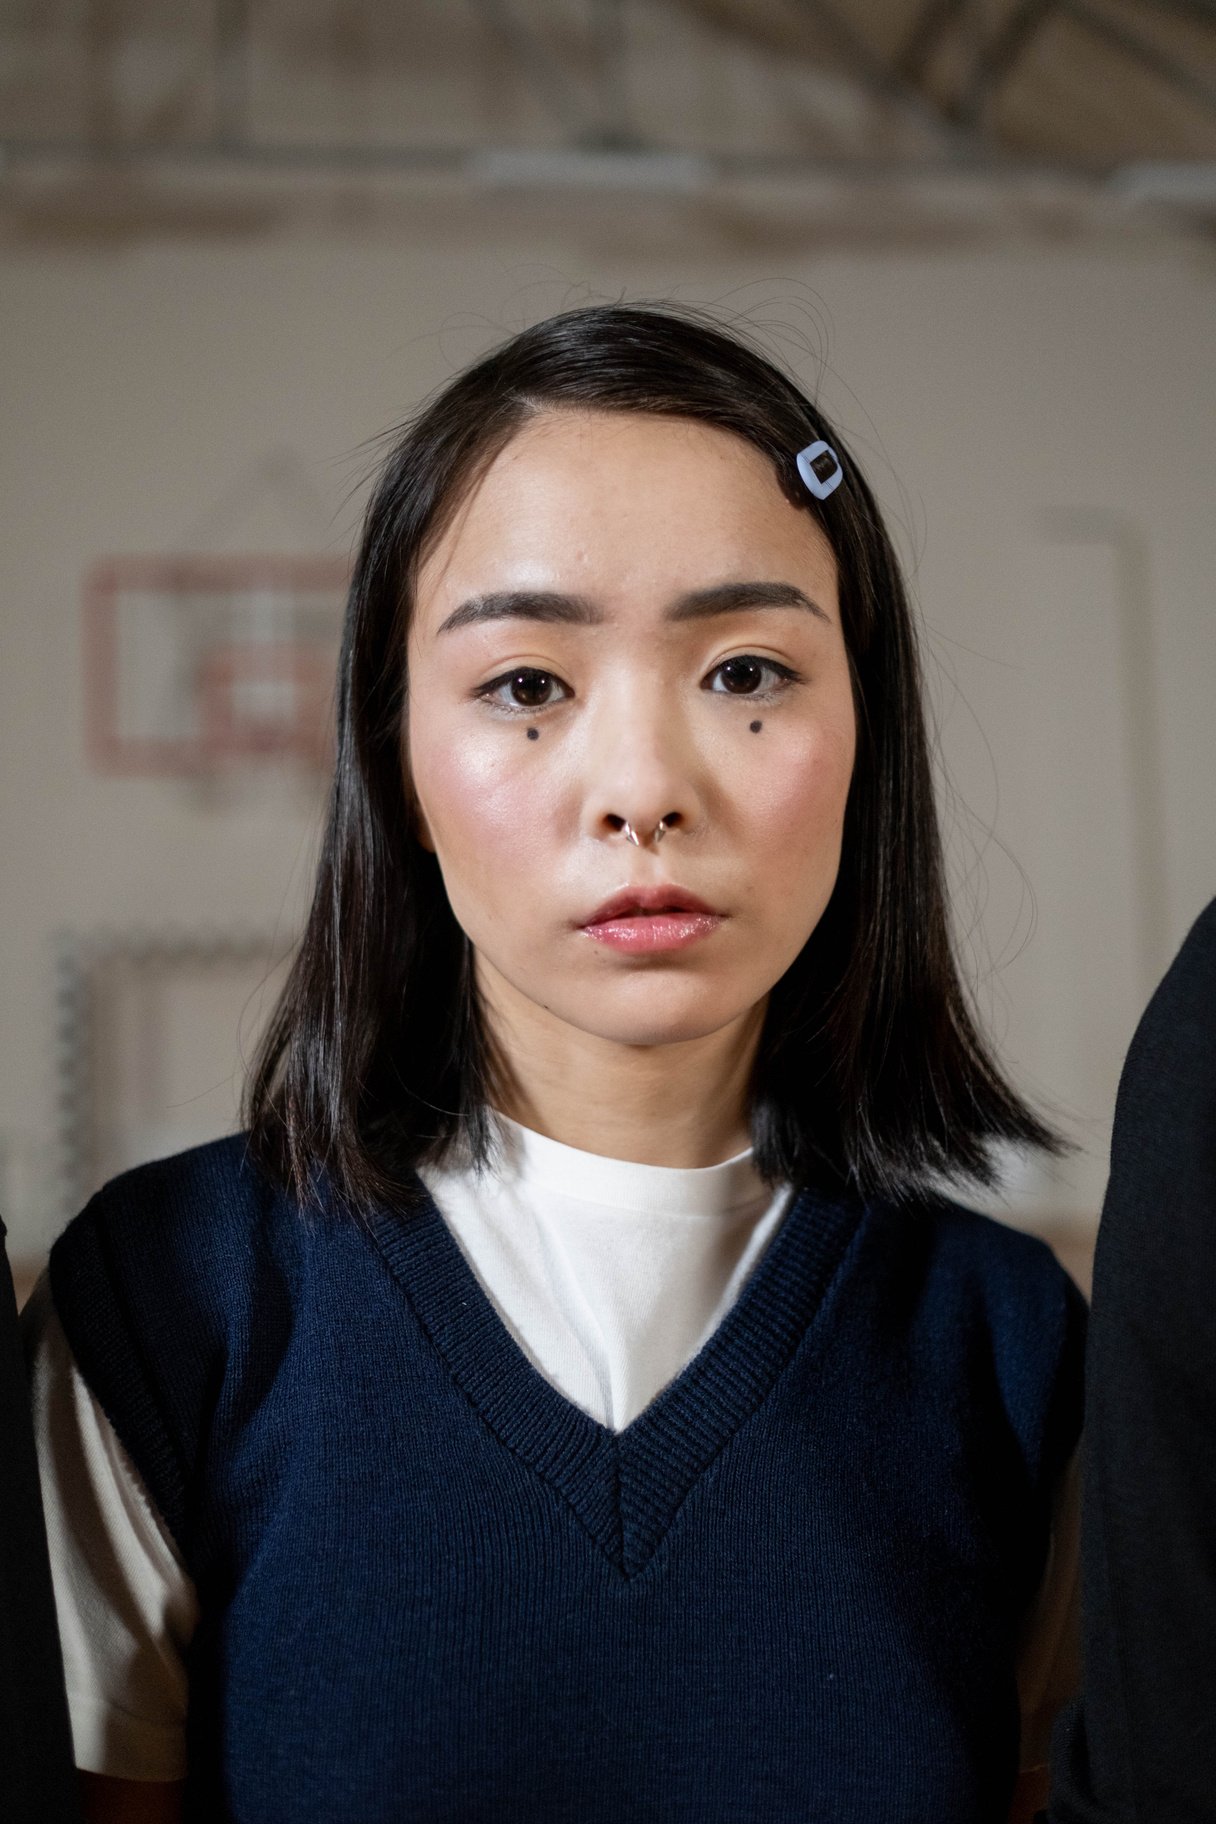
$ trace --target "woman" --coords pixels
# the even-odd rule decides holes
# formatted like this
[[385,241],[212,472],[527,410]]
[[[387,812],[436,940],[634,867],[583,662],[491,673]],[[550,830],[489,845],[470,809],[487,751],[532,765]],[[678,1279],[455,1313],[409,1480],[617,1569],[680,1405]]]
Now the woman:
[[95,1816],[141,1792],[147,1816],[289,1820],[946,1819],[1005,1818],[1018,1776],[1019,1719],[1050,1716],[1069,1550],[1050,1530],[1079,1426],[1081,1303],[1043,1246],[961,1209],[928,1188],[945,1174],[991,1180],[991,1143],[1059,1144],[1007,1084],[970,1020],[952,960],[913,632],[893,554],[868,487],[820,414],[764,357],[704,321],[660,309],[607,307],[571,312],[523,333],[445,388],[402,434],[375,487],[355,568],[340,671],[337,769],[312,915],[252,1086],[249,1134],[131,1173],[105,1189],[57,1242],[43,1303],[39,1408],[74,1713]]

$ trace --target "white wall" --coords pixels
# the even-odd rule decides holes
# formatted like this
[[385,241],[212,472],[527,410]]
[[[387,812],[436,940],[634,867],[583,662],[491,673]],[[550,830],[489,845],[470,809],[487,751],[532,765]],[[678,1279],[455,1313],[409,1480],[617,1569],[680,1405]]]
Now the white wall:
[[[182,549],[347,550],[358,516],[349,491],[370,460],[361,446],[490,340],[590,289],[610,294],[680,295],[791,322],[828,356],[822,394],[897,519],[927,624],[930,682],[954,791],[966,808],[949,813],[963,924],[986,1010],[1027,1088],[1051,1097],[1089,1149],[1061,1174],[1022,1173],[1013,1203],[1038,1217],[1097,1211],[1119,1060],[1153,980],[1216,885],[1216,614],[1211,442],[1216,418],[1212,268],[1182,250],[791,256],[791,250],[632,255],[584,227],[474,241],[434,228],[399,244],[344,238],[140,245],[127,250],[8,249],[0,274],[0,494],[5,525],[0,571],[0,1195],[14,1256],[38,1254],[62,1220],[55,1196],[55,933],[291,927],[307,889],[316,823],[311,805],[273,792],[220,812],[171,783],[94,777],[83,761],[79,629],[81,576],[98,554]],[[295,453],[316,490],[245,490],[240,479],[276,450]],[[1039,907],[1033,934],[1018,862]]]

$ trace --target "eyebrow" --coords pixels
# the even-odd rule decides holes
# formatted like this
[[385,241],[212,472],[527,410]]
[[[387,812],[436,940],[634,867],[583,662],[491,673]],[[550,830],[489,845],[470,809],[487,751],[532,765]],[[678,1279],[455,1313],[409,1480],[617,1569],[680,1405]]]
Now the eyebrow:
[[[520,590],[494,592],[470,598],[448,615],[437,630],[437,635],[472,625],[510,619],[579,625],[602,625],[605,617],[601,609],[587,597],[547,591]],[[784,582],[744,581],[715,585],[679,596],[667,609],[664,618],[673,624],[758,608],[800,608],[830,624],[830,618],[822,607],[798,587]]]

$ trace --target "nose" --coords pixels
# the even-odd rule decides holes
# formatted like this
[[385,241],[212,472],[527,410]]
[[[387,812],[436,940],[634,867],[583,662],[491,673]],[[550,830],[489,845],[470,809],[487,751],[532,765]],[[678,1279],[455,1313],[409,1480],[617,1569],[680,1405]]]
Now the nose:
[[585,827],[598,838],[614,838],[653,850],[673,830],[690,835],[703,820],[703,791],[694,739],[685,722],[660,690],[640,688],[634,673],[629,703],[603,701],[586,757]]

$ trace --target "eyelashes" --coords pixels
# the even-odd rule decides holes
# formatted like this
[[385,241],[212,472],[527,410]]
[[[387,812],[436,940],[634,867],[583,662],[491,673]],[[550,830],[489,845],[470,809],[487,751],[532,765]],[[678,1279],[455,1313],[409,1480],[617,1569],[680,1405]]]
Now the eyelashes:
[[[495,708],[509,715],[530,715],[551,707],[553,703],[565,699],[548,697],[549,686],[557,686],[569,696],[568,688],[554,674],[533,667],[518,667],[478,687],[474,693],[476,698],[490,703]],[[521,687],[525,693],[531,692],[533,700],[521,702],[503,697],[500,693],[511,691]]]
[[[516,667],[475,688],[473,695],[499,713],[509,716],[535,716],[574,695],[556,674],[537,667]],[[702,685],[710,694],[733,697],[750,704],[773,702],[793,685],[803,682],[802,676],[792,668],[772,659],[753,654],[740,654],[720,662],[707,675],[711,681],[723,677],[724,687],[718,690],[708,683]],[[773,680],[765,687],[751,687],[766,672]]]

